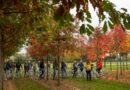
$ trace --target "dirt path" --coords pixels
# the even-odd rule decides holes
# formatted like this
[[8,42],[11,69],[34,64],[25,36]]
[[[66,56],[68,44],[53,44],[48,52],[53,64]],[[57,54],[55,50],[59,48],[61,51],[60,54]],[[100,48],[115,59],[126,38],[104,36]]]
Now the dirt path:
[[4,90],[17,90],[15,85],[13,81],[9,80],[6,80],[4,83]]
[[82,90],[76,87],[72,84],[70,83],[71,82],[61,81],[61,85],[59,86],[57,86],[57,81],[55,80],[47,80],[49,81],[45,80],[38,80],[37,82],[45,86],[46,86],[51,90]]

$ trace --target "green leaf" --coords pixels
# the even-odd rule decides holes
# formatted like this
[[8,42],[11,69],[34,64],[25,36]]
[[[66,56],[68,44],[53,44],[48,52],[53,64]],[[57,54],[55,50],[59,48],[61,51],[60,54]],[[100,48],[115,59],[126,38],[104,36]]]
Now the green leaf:
[[85,26],[85,24],[81,24],[83,25],[80,27],[80,34],[82,34],[86,33]]
[[64,19],[69,21],[73,21],[72,15],[69,13],[65,13],[63,17],[64,17]]
[[61,0],[53,0],[53,3],[56,4]]
[[113,24],[109,21],[108,20],[108,24],[111,29],[113,29]]
[[116,23],[113,17],[109,18],[109,19],[112,23]]
[[91,18],[91,13],[88,11],[86,12],[87,18]]
[[84,21],[84,13],[81,9],[79,15],[80,15],[79,18],[81,21]]
[[104,0],[103,2],[103,6],[102,6],[104,10],[104,11],[109,12],[111,7],[113,7],[113,6],[108,0]]
[[128,22],[125,20],[123,20],[123,23],[126,29],[130,29],[130,27],[129,22]]
[[120,9],[123,10],[125,12],[127,12],[127,9],[123,8]]
[[87,18],[85,19],[90,23],[91,23],[91,19]]
[[106,32],[108,27],[107,26],[107,22],[105,20],[103,27],[104,34]]
[[87,24],[87,25],[91,31],[94,31],[94,28],[89,24]]
[[93,33],[92,32],[89,28],[86,28],[87,35],[89,36]]

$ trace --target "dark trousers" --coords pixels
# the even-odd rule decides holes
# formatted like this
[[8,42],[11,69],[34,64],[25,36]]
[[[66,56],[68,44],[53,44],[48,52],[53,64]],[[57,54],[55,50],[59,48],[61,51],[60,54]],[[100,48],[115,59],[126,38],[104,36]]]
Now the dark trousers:
[[87,80],[91,80],[91,70],[86,70],[86,74]]
[[99,78],[101,74],[101,68],[97,68],[96,71],[98,72]]
[[53,71],[53,80],[58,77],[58,68],[54,68]]
[[40,79],[44,78],[45,74],[45,73],[44,69],[40,69],[40,76],[39,77]]
[[77,70],[79,69],[75,68],[74,67],[73,76],[74,77],[78,76],[77,75]]
[[61,69],[61,74],[62,78],[66,77],[67,76],[66,69],[64,68]]

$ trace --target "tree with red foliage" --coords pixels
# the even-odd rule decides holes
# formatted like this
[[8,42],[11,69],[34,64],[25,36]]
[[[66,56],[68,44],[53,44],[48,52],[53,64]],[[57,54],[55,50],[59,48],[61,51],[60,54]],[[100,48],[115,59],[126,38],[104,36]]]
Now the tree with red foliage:
[[[120,72],[122,75],[122,71],[121,60],[122,62],[121,57],[121,52],[120,51],[122,42],[125,40],[125,35],[126,35],[124,31],[120,25],[118,26],[114,26],[114,29],[109,32],[107,36],[108,36],[108,39],[109,43],[108,41],[109,51],[110,55],[111,53],[115,55],[120,54]],[[118,63],[118,59],[117,62],[117,80],[118,78],[118,74],[119,70],[118,65],[119,67]]]
[[100,58],[104,58],[106,56],[107,50],[108,49],[106,43],[107,43],[106,40],[107,42],[106,38],[107,40],[106,36],[107,35],[105,35],[101,32],[101,28],[96,28],[95,32],[90,43],[90,46],[93,48],[96,55],[96,58],[94,58],[98,60]]

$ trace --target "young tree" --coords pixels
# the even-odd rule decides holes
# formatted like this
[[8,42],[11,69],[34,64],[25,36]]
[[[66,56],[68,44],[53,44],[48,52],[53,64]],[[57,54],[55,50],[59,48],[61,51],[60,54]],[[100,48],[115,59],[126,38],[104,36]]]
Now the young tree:
[[[125,39],[125,33],[121,26],[114,26],[114,28],[115,29],[111,30],[112,34],[112,43],[113,41],[112,49],[115,51],[113,52],[115,55],[120,54],[120,74],[122,74],[122,68],[121,63],[122,59],[121,61],[121,56],[120,52],[121,44]],[[119,70],[118,65],[118,59],[117,62],[117,80],[118,78],[118,74]]]
[[[122,42],[121,45],[120,52],[126,56],[125,60],[126,58],[126,69],[128,69],[127,58],[127,54],[129,53],[130,49],[130,42],[129,44],[130,38],[130,34],[128,33],[126,33],[125,38]],[[123,63],[123,71],[124,69],[124,61]]]

